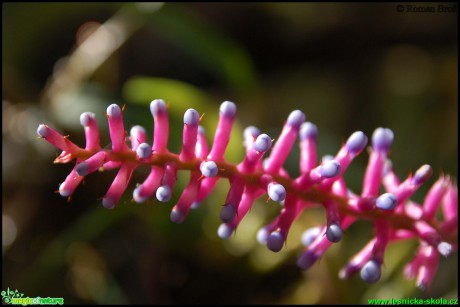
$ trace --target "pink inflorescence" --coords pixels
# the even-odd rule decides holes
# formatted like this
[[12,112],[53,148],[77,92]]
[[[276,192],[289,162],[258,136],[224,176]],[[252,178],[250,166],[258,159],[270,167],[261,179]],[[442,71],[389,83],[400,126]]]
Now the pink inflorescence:
[[[81,148],[48,126],[41,124],[37,130],[38,135],[63,151],[54,162],[65,163],[76,160],[76,165],[59,188],[59,194],[70,198],[84,177],[98,170],[119,169],[113,182],[102,200],[102,205],[109,209],[115,208],[127,187],[134,170],[142,164],[152,168],[144,182],[137,185],[133,192],[133,201],[141,203],[155,196],[159,202],[168,202],[171,198],[178,170],[190,170],[190,179],[169,216],[174,223],[183,223],[191,208],[197,208],[211,192],[220,178],[229,178],[230,188],[220,214],[221,224],[217,232],[219,237],[226,239],[230,237],[258,198],[265,195],[282,205],[281,213],[269,224],[258,231],[257,240],[276,253],[284,247],[291,226],[305,209],[322,204],[326,213],[326,225],[307,229],[301,237],[305,250],[296,263],[303,270],[310,268],[327,250],[332,244],[340,241],[346,229],[360,218],[370,220],[374,225],[375,236],[338,272],[341,279],[348,279],[358,272],[364,281],[375,284],[380,278],[385,251],[389,243],[409,239],[417,239],[421,243],[417,255],[403,270],[408,278],[415,278],[418,287],[425,288],[430,286],[438,266],[439,255],[448,256],[457,248],[458,216],[458,194],[456,182],[448,176],[441,175],[428,192],[422,205],[409,199],[432,174],[430,165],[423,165],[412,175],[401,181],[392,170],[392,165],[387,156],[393,140],[393,132],[387,128],[377,128],[373,133],[369,159],[360,195],[347,188],[343,175],[353,159],[365,149],[369,139],[362,131],[354,132],[341,147],[335,157],[327,156],[318,164],[316,145],[318,130],[313,123],[305,121],[305,114],[299,110],[292,111],[274,145],[272,138],[252,126],[244,129],[245,158],[237,165],[227,162],[224,157],[237,109],[233,102],[226,101],[221,104],[219,120],[212,145],[208,146],[203,127],[199,125],[201,118],[197,110],[189,109],[184,114],[182,149],[177,155],[167,149],[169,131],[168,108],[162,99],[151,101],[150,109],[154,119],[154,136],[152,145],[146,143],[146,130],[140,126],[134,126],[130,131],[130,147],[126,144],[125,129],[122,117],[123,110],[116,104],[109,105],[107,112],[112,149],[101,149],[98,127],[93,113],[83,113],[80,118],[86,137],[86,148]],[[298,137],[300,149],[300,175],[295,179],[282,167]],[[442,210],[442,221],[436,215],[440,206]],[[386,192],[379,195],[382,184]]]

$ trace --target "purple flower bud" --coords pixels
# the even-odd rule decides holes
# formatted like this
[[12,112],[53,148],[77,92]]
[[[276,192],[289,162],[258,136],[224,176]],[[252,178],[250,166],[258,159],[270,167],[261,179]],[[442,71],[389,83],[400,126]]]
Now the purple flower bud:
[[422,166],[416,171],[416,172],[413,178],[412,179],[412,183],[415,185],[421,185],[431,177],[433,171],[432,170],[431,166],[427,164],[426,164]]
[[205,135],[205,128],[203,126],[199,125],[198,130],[198,134]]
[[328,178],[332,178],[337,176],[339,175],[341,171],[341,167],[340,163],[336,160],[330,160],[323,164],[319,169],[319,173],[320,173],[322,177]]
[[161,202],[167,202],[171,199],[172,195],[171,189],[169,186],[165,185],[163,185],[158,188],[156,192],[156,198]]
[[130,135],[132,136],[139,135],[139,134],[146,135],[146,131],[145,128],[139,125],[136,125],[132,127],[130,131]]
[[375,130],[372,136],[372,141],[374,150],[381,151],[388,151],[393,141],[394,137],[394,135],[391,129],[386,128],[382,128],[380,127]]
[[372,259],[371,259],[364,265],[360,272],[361,279],[366,282],[371,284],[375,283],[380,279],[381,275],[381,266],[376,260]]
[[37,129],[37,133],[40,137],[45,138],[47,137],[47,129],[46,125],[42,124],[40,124]]
[[329,225],[328,226],[326,232],[326,236],[329,241],[335,243],[339,242],[342,238],[343,234],[343,230],[342,229],[338,223],[337,223],[334,222]]
[[437,248],[440,254],[444,256],[445,257],[447,257],[452,254],[453,250],[453,248],[451,244],[447,242],[442,242],[438,244]]
[[380,195],[376,200],[376,207],[383,210],[390,210],[394,209],[397,205],[397,199],[395,195],[391,193],[387,193]]
[[322,162],[323,164],[330,161],[334,159],[334,156],[332,155],[324,155],[322,158]]
[[79,176],[85,176],[89,174],[90,173],[89,170],[88,163],[84,161],[80,163],[76,166],[76,171]]
[[190,208],[193,209],[198,209],[201,205],[201,203],[197,201],[193,202]]
[[269,235],[268,231],[268,227],[267,226],[258,230],[257,235],[257,241],[261,244],[267,244],[268,235]]
[[98,170],[103,164],[106,157],[106,153],[102,151],[100,151],[85,161],[84,161],[80,163],[76,166],[76,173],[80,176],[85,176]]
[[260,131],[257,127],[253,126],[249,126],[245,128],[244,131],[243,136],[244,134],[244,139],[253,138],[255,138],[260,135]]
[[232,204],[228,204],[224,206],[223,207],[220,214],[220,218],[223,223],[227,223],[231,222],[234,218],[236,214],[236,211],[233,205]]
[[147,199],[147,197],[142,196],[140,192],[141,192],[142,186],[140,185],[136,187],[133,192],[133,199],[138,203],[142,203],[146,201]]
[[232,118],[236,115],[236,106],[233,102],[229,101],[225,101],[221,104],[220,109],[220,114],[224,115],[225,117]]
[[71,195],[71,191],[70,191],[66,189],[65,188],[65,182],[64,182],[60,184],[59,188],[59,192],[62,197],[67,197]]
[[224,224],[226,223],[222,224],[221,224],[218,229],[218,236],[222,239],[228,239],[232,235],[233,231],[234,230],[230,224]]
[[275,252],[279,252],[282,248],[285,242],[285,239],[283,235],[278,231],[274,231],[268,236],[267,241],[267,246],[271,251]]
[[254,149],[258,152],[265,152],[269,150],[272,144],[272,141],[270,137],[266,134],[262,134],[258,136],[254,144]]
[[293,110],[288,117],[286,124],[288,126],[290,126],[296,129],[299,129],[301,125],[305,120],[305,115],[302,111],[298,110]]
[[72,195],[83,179],[83,177],[77,175],[76,168],[75,166],[66,178],[63,183],[60,184],[59,189],[59,194],[64,197],[68,197]]
[[320,234],[321,230],[321,227],[315,227],[308,229],[302,234],[301,241],[303,246],[307,247],[311,245],[311,243],[313,243]]
[[122,111],[118,105],[116,104],[111,104],[107,109],[107,114],[110,118],[117,119],[121,116],[122,112]]
[[281,184],[271,183],[268,186],[268,194],[270,198],[271,199],[276,202],[283,202],[286,197],[286,192],[285,188]]
[[300,138],[301,140],[310,139],[316,140],[317,138],[318,133],[318,129],[316,125],[310,122],[305,122],[301,125],[299,135],[300,133]]
[[352,134],[348,139],[346,143],[346,147],[349,152],[353,154],[357,154],[364,149],[364,148],[367,144],[368,139],[366,135],[362,132],[361,131],[357,131]]
[[152,150],[151,146],[147,143],[143,143],[138,146],[136,151],[137,157],[139,157],[141,159],[146,159],[150,158],[152,154]]
[[200,166],[200,170],[201,170],[203,176],[208,177],[215,177],[218,173],[218,168],[215,162],[213,161],[203,161]]
[[111,209],[115,208],[116,202],[111,196],[107,196],[102,199],[102,204],[105,208],[110,209]]
[[195,110],[193,109],[189,109],[185,112],[184,117],[184,124],[192,126],[195,126],[199,124],[200,117],[199,113]]
[[310,250],[308,250],[304,252],[298,260],[297,262],[297,266],[301,269],[303,270],[307,270],[312,266],[313,266],[318,259],[318,256],[312,251]]
[[85,127],[89,126],[90,120],[95,121],[95,114],[90,112],[85,112],[80,115],[80,122],[83,127]]
[[139,145],[146,142],[147,134],[145,128],[139,125],[137,125],[132,127],[130,131],[130,135],[131,147],[133,151],[136,151]]
[[151,102],[150,107],[151,112],[154,117],[158,115],[158,113],[165,112],[166,110],[166,106],[165,102],[161,99],[156,99]]
[[171,221],[178,224],[182,223],[185,219],[185,215],[178,209],[177,208],[173,208],[171,212],[170,217]]

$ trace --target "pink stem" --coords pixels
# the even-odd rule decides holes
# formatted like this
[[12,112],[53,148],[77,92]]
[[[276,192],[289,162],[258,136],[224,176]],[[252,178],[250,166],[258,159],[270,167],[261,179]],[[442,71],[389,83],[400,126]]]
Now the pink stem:
[[190,125],[184,124],[183,135],[183,144],[181,152],[179,157],[181,161],[186,162],[192,161],[195,157],[195,153],[197,141],[198,129],[198,125]]
[[430,189],[425,198],[423,204],[423,219],[428,221],[434,218],[437,210],[440,205],[449,185],[449,180],[443,176],[441,176]]
[[316,139],[306,138],[300,142],[300,173],[302,174],[307,173],[312,169],[318,164],[317,160],[316,147]]
[[146,138],[147,138],[145,129],[141,126],[137,125],[138,126],[133,126],[130,131],[131,150],[136,151],[137,147],[141,144],[146,142]]
[[152,148],[154,152],[160,153],[167,152],[167,148],[169,132],[169,124],[168,113],[167,108],[164,101],[160,99],[152,101],[150,106],[151,110],[154,120],[154,137],[153,144]]
[[383,166],[386,159],[386,152],[382,151],[378,151],[372,150],[366,170],[364,178],[363,187],[361,195],[363,197],[374,197],[378,195],[381,181],[382,178]]
[[[231,102],[225,102],[221,104],[219,121],[216,130],[212,147],[208,157],[209,160],[218,161],[224,158],[225,151],[230,139],[231,130],[232,128],[236,113],[236,106]],[[232,108],[235,110],[228,110]]]
[[276,174],[282,166],[287,158],[294,143],[297,137],[298,133],[298,129],[292,126],[285,125],[280,136],[276,142],[272,150],[265,166],[266,173],[271,174]]
[[83,176],[79,176],[76,171],[76,166],[75,166],[70,173],[66,178],[59,188],[59,192],[61,196],[66,197],[73,195],[74,192],[83,179],[84,178]]
[[81,123],[84,128],[85,133],[86,145],[85,149],[87,150],[100,149],[100,136],[98,127],[97,123],[95,119],[95,114],[90,112],[86,112],[82,114],[81,113],[80,120]]
[[200,159],[204,159],[209,153],[209,147],[205,136],[205,132],[204,127],[200,126],[198,127],[197,142],[195,150],[195,155]]
[[180,197],[177,203],[172,210],[171,217],[172,221],[178,223],[182,223],[185,219],[189,212],[192,204],[195,200],[198,192],[199,184],[198,180],[201,175],[200,171],[191,172],[190,179],[188,184],[185,188]]
[[163,168],[156,166],[152,166],[150,173],[143,183],[137,187],[134,191],[133,196],[135,201],[139,202],[143,202],[152,197],[156,190],[160,185],[164,172]]
[[108,209],[112,209],[116,207],[123,193],[126,189],[131,177],[134,170],[137,166],[136,164],[123,164],[117,174],[114,180],[109,189],[104,197],[102,202],[104,207]]
[[127,149],[127,146],[125,142],[125,133],[122,112],[118,105],[112,103],[107,109],[107,115],[108,119],[110,136],[112,143],[112,151],[116,153],[116,152],[120,152]]

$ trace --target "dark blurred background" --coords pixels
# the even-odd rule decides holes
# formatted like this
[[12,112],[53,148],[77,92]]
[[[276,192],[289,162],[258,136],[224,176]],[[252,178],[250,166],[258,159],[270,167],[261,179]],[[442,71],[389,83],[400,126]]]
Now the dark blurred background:
[[[170,115],[172,123],[170,149],[177,152],[180,148],[181,118],[185,109],[193,107],[206,115],[203,121],[211,141],[216,123],[219,104],[225,100],[235,101],[238,107],[238,118],[226,158],[237,163],[243,156],[241,131],[252,124],[276,139],[289,112],[300,108],[319,129],[318,155],[335,154],[352,131],[361,130],[370,137],[375,127],[390,127],[396,137],[390,155],[396,172],[402,179],[426,162],[434,167],[434,177],[412,197],[419,202],[440,173],[448,173],[457,179],[458,131],[458,26],[457,3],[431,3],[246,3],[2,3],[2,261],[2,290],[16,289],[30,297],[63,297],[66,303],[140,303],[253,303],[286,304],[367,303],[368,298],[458,297],[458,254],[442,260],[430,292],[416,290],[414,282],[404,279],[403,267],[415,254],[417,243],[413,241],[391,245],[387,252],[381,281],[374,285],[367,285],[357,276],[348,281],[338,280],[338,270],[373,237],[371,223],[359,221],[348,230],[342,242],[331,247],[324,257],[308,272],[299,271],[295,263],[302,250],[299,239],[304,229],[325,223],[324,210],[306,211],[293,226],[285,249],[276,255],[257,243],[255,233],[279,212],[279,205],[260,199],[241,224],[236,235],[226,242],[218,239],[219,212],[227,194],[228,182],[221,181],[211,196],[179,226],[169,221],[169,213],[187,181],[187,174],[180,174],[173,200],[164,205],[153,201],[142,204],[131,203],[132,189],[146,177],[147,170],[137,170],[117,210],[105,210],[99,203],[117,172],[92,174],[77,190],[70,203],[54,192],[73,166],[52,164],[58,150],[35,135],[38,124],[45,123],[61,132],[79,145],[84,146],[84,135],[78,116],[85,111],[95,112],[101,128],[102,145],[110,144],[104,111],[110,103],[126,104],[125,125],[127,130],[137,123],[146,127],[151,141],[152,121],[148,106],[152,99],[162,98],[171,103]],[[350,188],[359,193],[368,156],[364,153],[352,163],[346,175]],[[455,12],[410,12],[408,5],[455,7]],[[298,150],[296,145],[285,167],[294,175],[298,174]]]

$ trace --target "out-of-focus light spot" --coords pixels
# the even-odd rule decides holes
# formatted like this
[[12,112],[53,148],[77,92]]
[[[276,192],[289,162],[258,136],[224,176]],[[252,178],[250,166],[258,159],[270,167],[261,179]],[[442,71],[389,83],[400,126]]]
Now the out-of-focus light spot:
[[136,2],[135,4],[137,8],[141,11],[148,13],[152,13],[160,9],[164,4],[164,2]]
[[399,45],[389,50],[387,54],[383,69],[384,81],[391,91],[397,94],[408,96],[421,94],[425,90],[426,90],[432,80],[433,70],[433,63],[429,54],[423,50],[415,46],[407,45]]
[[289,251],[294,251],[298,249],[301,245],[301,241],[300,239],[303,233],[304,229],[303,225],[295,220],[290,229],[289,232],[285,246],[286,250]]
[[101,25],[101,23],[93,21],[89,21],[82,24],[78,29],[76,35],[76,39],[77,45],[80,45],[92,35]]
[[2,104],[2,134],[7,134],[9,131],[9,121],[8,119],[14,114],[15,110],[12,106],[8,101],[3,101]]
[[[240,223],[236,231],[236,236],[235,232],[230,239],[226,240],[225,245],[229,252],[234,255],[243,255],[259,244],[255,239],[257,231],[261,227],[262,221],[259,215],[256,214],[251,210]],[[257,206],[256,202],[253,206]]]
[[63,57],[59,59],[58,59],[54,65],[53,67],[53,71],[52,76],[55,83],[58,88],[62,88],[71,87],[73,81],[72,77],[67,69],[66,69],[68,64],[69,58],[70,57]]
[[41,114],[39,110],[31,105],[23,103],[8,106],[3,108],[2,121],[3,119],[2,129],[3,134],[16,143],[20,144],[24,144],[36,139],[36,128],[40,122]]
[[69,263],[70,283],[72,289],[79,298],[94,300],[98,301],[101,297],[105,296],[108,288],[107,281],[107,273],[105,261],[100,255],[98,251],[88,244],[84,242],[77,242],[70,246],[67,251],[67,258]]
[[2,246],[3,248],[7,247],[12,244],[15,240],[17,235],[17,229],[16,224],[12,218],[5,214],[2,214]]
[[60,73],[64,70],[67,64],[69,57],[68,59],[68,55],[57,60],[53,67],[53,77],[58,77]]
[[289,304],[304,304],[313,305],[318,303],[321,298],[324,289],[321,284],[314,281],[306,281],[308,282],[301,283],[292,296],[292,301],[289,302]]
[[254,252],[250,254],[250,262],[253,267],[257,270],[261,272],[269,271],[273,269],[282,264],[286,258],[290,254],[284,249],[277,253],[275,253],[269,250],[266,245],[261,245],[256,248]]
[[94,28],[94,32],[84,41],[80,44],[81,51],[89,56],[96,56],[101,54],[105,54],[109,50],[114,49],[115,41],[114,33],[107,30],[106,26],[101,25],[95,29]]
[[[53,118],[53,122],[66,128],[66,129],[79,131],[81,128],[79,117],[83,112],[90,111],[96,114],[96,119],[100,120],[103,116],[106,110],[106,107],[103,99],[84,90],[67,90],[69,91],[58,92],[54,97],[54,102],[50,106],[50,113]],[[100,129],[105,129],[105,125],[104,121],[99,121]]]
[[11,103],[9,101],[5,100],[3,100],[2,103],[2,131],[3,135],[5,132],[6,134],[7,126],[5,123],[5,112],[11,108]]

